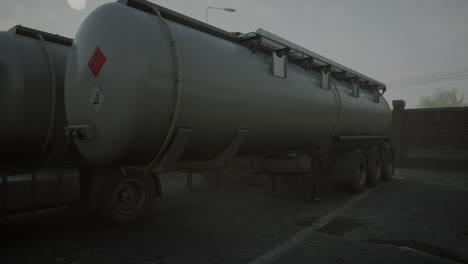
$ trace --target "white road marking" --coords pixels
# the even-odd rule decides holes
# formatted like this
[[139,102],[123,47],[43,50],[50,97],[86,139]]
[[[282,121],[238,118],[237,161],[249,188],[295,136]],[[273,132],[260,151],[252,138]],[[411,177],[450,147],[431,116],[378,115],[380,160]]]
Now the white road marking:
[[448,259],[443,258],[433,255],[430,254],[422,251],[416,250],[417,249],[401,246],[397,247],[396,248],[403,251],[410,251],[420,255],[440,261],[442,261],[448,263],[458,263],[453,261],[452,261]]
[[449,187],[464,189],[465,189],[466,191],[467,187],[460,185],[450,184],[437,182],[429,181],[421,181],[424,183],[433,184]]
[[[432,184],[441,185],[441,186],[457,188],[462,189],[468,189],[467,187],[462,185],[456,184],[445,183],[433,181],[422,181],[409,179],[409,181],[415,182],[419,182],[423,183]],[[392,178],[395,179],[399,180],[408,179],[405,177],[393,176]]]
[[265,264],[274,262],[279,257],[299,244],[304,241],[310,236],[316,232],[316,230],[321,228],[329,223],[337,216],[348,210],[357,203],[362,200],[368,197],[370,193],[381,188],[377,187],[375,188],[366,190],[366,191],[354,197],[335,210],[325,215],[317,220],[309,226],[304,228],[296,233],[289,239],[281,244],[278,245],[272,249],[268,252],[253,260],[248,263],[250,264]]

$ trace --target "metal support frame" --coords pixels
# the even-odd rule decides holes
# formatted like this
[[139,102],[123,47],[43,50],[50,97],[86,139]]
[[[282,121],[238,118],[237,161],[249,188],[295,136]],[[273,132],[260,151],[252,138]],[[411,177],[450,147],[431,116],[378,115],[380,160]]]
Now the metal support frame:
[[177,132],[177,124],[181,107],[182,95],[183,91],[182,76],[183,76],[181,56],[178,43],[174,33],[172,29],[166,20],[162,15],[160,11],[157,6],[154,5],[149,8],[154,12],[165,27],[170,37],[170,44],[173,49],[173,53],[175,57],[176,75],[175,80],[175,84],[176,96],[174,109],[172,113],[171,121],[167,135],[163,143],[158,152],[151,162],[146,166],[144,175],[146,176],[150,170],[152,170],[157,163],[164,154],[169,146],[175,133]]
[[216,157],[210,160],[206,161],[181,161],[177,163],[177,169],[182,170],[188,170],[215,169],[217,173],[216,178],[215,187],[216,191],[222,191],[223,179],[225,173],[225,169],[231,166],[232,162],[240,147],[247,137],[248,131],[247,129],[239,129],[236,133],[234,137],[228,147],[221,153]]
[[192,133],[192,128],[177,128],[174,138],[164,155],[162,156],[161,160],[157,162],[157,164],[152,170],[153,173],[161,173],[165,171],[177,170],[179,164],[178,163],[191,137]]
[[286,48],[282,48],[274,51],[276,52],[274,53],[284,53],[286,56],[290,51],[291,49],[288,47],[284,47]]
[[[275,157],[263,157],[266,159],[270,159],[275,160],[274,163],[280,162],[284,165],[280,165],[279,170],[276,168],[264,168],[264,171],[269,178],[270,182],[270,188],[268,193],[271,195],[277,195],[279,192],[279,186],[278,182],[280,177],[288,176],[289,177],[294,177],[298,180],[300,176],[307,176],[308,192],[308,200],[312,202],[316,202],[320,201],[319,196],[321,166],[321,155],[319,149],[315,150],[310,150],[307,152],[294,153],[295,155],[293,159],[289,154],[283,158],[279,159]],[[304,157],[310,158],[310,166],[305,171],[300,160],[304,162]],[[296,188],[301,188],[298,184]],[[287,161],[289,165],[285,166]],[[273,163],[267,162],[268,165]]]
[[342,71],[340,72],[336,72],[332,73],[332,76],[338,80],[342,81],[345,80],[346,76],[346,72]]
[[321,66],[317,66],[309,67],[310,69],[318,71],[325,71],[327,73],[334,73],[331,71],[331,67],[328,65],[319,65]]
[[313,63],[313,58],[311,57],[303,57],[305,58],[298,59],[293,62],[299,63],[303,63],[304,62],[309,63]]
[[[222,190],[222,179],[224,175],[225,168],[231,166],[232,162],[240,147],[247,137],[248,131],[246,128],[242,128],[238,129],[231,142],[224,151],[212,159],[205,161],[182,161],[180,160],[192,135],[192,128],[178,128],[171,143],[164,154],[151,171],[152,174],[157,175],[164,172],[173,171],[188,171],[186,185],[188,188],[192,186],[192,172],[198,170],[213,169],[217,170],[216,187],[217,192]],[[133,167],[132,169],[138,169]]]
[[357,82],[359,78],[355,76],[350,76],[352,77],[345,77],[344,80],[347,81],[352,82],[350,83],[355,83]]
[[241,145],[247,137],[248,131],[247,129],[239,129],[236,133],[228,147],[224,151],[214,158],[210,160],[206,161],[184,161],[178,162],[177,168],[180,169],[187,170],[191,169],[194,170],[212,168],[216,168],[229,166],[232,161],[234,157],[237,153]]
[[[50,154],[51,147],[55,141],[56,137],[54,131],[56,128],[56,123],[57,101],[57,91],[56,74],[55,70],[56,70],[55,64],[49,50],[48,50],[46,45],[44,36],[40,32],[36,34],[38,39],[39,37],[41,47],[47,59],[49,72],[50,72],[51,90],[51,109],[49,117],[49,122],[47,135],[41,150],[38,160],[38,162],[42,162],[46,160]],[[18,28],[15,29],[18,30]]]
[[255,53],[260,46],[262,42],[262,39],[260,38],[258,38],[257,42],[255,44],[251,44],[250,49],[252,53]]

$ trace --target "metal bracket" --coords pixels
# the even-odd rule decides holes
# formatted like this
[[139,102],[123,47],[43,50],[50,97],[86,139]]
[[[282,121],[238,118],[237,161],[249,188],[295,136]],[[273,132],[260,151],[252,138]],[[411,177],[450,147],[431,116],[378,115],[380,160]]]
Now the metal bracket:
[[331,84],[330,71],[321,70],[321,88],[328,90],[330,90]]
[[359,97],[360,93],[360,87],[359,83],[355,82],[353,84],[353,88],[352,93],[353,97]]
[[241,145],[244,141],[248,134],[248,130],[244,129],[239,129],[236,133],[234,137],[228,147],[221,153],[216,157],[210,160],[206,161],[189,161],[179,162],[179,168],[184,169],[190,170],[219,168],[229,166],[234,157],[237,153]]
[[273,60],[272,71],[273,75],[282,78],[287,78],[287,57],[286,55],[278,56],[276,52],[272,52]]
[[342,72],[336,72],[332,73],[332,76],[336,79],[340,81],[344,80],[346,77],[347,73],[344,71],[340,71]]
[[159,173],[178,170],[186,170],[190,171],[192,170],[211,169],[229,166],[234,157],[237,153],[241,145],[244,141],[249,131],[245,129],[239,129],[229,145],[225,150],[216,157],[210,160],[204,161],[179,161],[192,135],[192,128],[179,128],[176,133],[172,142],[166,152],[156,166],[152,170],[153,173]]
[[63,135],[65,139],[86,140],[91,140],[96,138],[96,130],[94,126],[92,125],[72,125],[74,126],[69,126],[65,127],[63,131]]
[[306,62],[304,63],[310,62],[308,63],[313,63],[313,60],[315,60],[311,57],[303,57],[305,58],[295,60],[294,62],[298,63],[302,63]]
[[204,161],[179,161],[192,135],[192,129],[188,128],[179,128],[176,133],[172,142],[160,161],[157,164],[151,171],[154,176],[164,172],[180,170],[188,172],[187,179],[187,188],[192,186],[191,172],[195,170],[216,169],[217,171],[216,186],[216,190],[221,191],[222,189],[221,185],[225,167],[230,166],[235,156],[238,152],[240,147],[247,137],[248,131],[247,129],[239,129],[229,145],[225,150],[216,157],[210,160]]
[[291,48],[287,47],[283,48],[277,50],[275,50],[273,51],[277,54],[282,53],[287,56],[287,55],[291,50]]
[[171,144],[162,158],[151,172],[156,173],[161,173],[165,171],[168,171],[177,169],[178,163],[191,137],[192,133],[192,129],[188,128],[178,128]]

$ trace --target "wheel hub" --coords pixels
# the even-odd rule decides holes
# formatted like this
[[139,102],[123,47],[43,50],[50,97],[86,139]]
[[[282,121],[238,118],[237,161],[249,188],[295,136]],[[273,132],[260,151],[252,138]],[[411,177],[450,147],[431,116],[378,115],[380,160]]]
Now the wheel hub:
[[135,189],[131,187],[129,188],[127,188],[122,191],[120,197],[123,202],[129,202],[135,199]]
[[139,211],[143,205],[145,201],[146,197],[146,193],[145,189],[144,184],[141,180],[137,179],[128,179],[123,181],[115,188],[114,195],[114,206],[115,210],[121,214],[130,215],[135,213]]

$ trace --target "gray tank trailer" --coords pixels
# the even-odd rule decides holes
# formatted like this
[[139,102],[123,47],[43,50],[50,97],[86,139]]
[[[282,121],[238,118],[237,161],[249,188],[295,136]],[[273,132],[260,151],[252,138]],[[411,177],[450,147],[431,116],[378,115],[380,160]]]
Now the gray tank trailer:
[[[311,166],[306,166],[311,175],[317,172],[331,176],[354,192],[359,192],[384,180],[389,180],[393,173],[393,152],[388,144],[391,115],[389,106],[382,95],[386,89],[385,85],[262,29],[246,34],[227,32],[146,1],[128,0],[103,5],[90,14],[82,24],[71,46],[47,41],[40,37],[29,37],[30,46],[35,46],[35,64],[9,71],[23,74],[28,79],[38,78],[36,70],[41,69],[42,86],[24,85],[29,94],[42,89],[41,95],[31,99],[30,105],[41,106],[36,112],[21,113],[37,125],[12,117],[2,143],[2,158],[8,160],[16,154],[47,158],[46,165],[38,166],[30,178],[33,186],[38,183],[37,168],[46,171],[53,167],[67,172],[52,174],[62,186],[68,172],[78,185],[80,201],[112,221],[125,222],[140,219],[151,210],[155,196],[162,195],[158,174],[172,171],[217,171],[213,181],[221,188],[222,179],[236,155],[262,156],[271,163],[284,155],[307,158]],[[7,174],[3,178],[3,190],[9,189],[11,178],[20,176]],[[12,93],[14,81],[2,86],[2,93]],[[20,107],[9,104],[9,111],[24,111],[25,101]],[[12,138],[28,147],[16,149]],[[62,163],[55,161],[53,153],[61,153]],[[63,143],[57,143],[57,130],[63,137]],[[1,69],[14,64],[7,59]],[[53,59],[47,59],[56,53],[63,55]],[[8,38],[20,38],[9,33]]]
[[80,196],[80,190],[79,163],[75,162],[80,157],[74,146],[63,139],[61,132],[66,125],[64,105],[64,85],[65,69],[69,48],[72,43],[71,39],[21,26],[16,26],[5,32],[0,32],[0,186],[0,214],[4,216],[10,214],[70,204],[79,202]]

